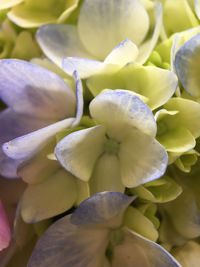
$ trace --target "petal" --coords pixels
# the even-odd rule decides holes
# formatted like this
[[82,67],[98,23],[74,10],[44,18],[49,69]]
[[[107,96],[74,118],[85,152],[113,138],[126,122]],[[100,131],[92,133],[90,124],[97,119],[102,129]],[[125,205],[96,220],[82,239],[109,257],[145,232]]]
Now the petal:
[[142,266],[143,267],[153,266],[157,267],[161,266],[174,267],[181,267],[179,263],[163,248],[159,245],[131,231],[126,229],[124,232],[124,238],[122,242],[114,248],[113,254],[112,267],[119,267],[123,266],[130,267],[134,267],[132,266],[138,267]]
[[5,59],[0,61],[0,96],[5,103],[14,110],[19,113],[23,113],[40,118],[51,119],[61,119],[66,116],[70,116],[74,114],[75,106],[75,97],[73,93],[59,76],[41,67],[22,60]]
[[132,132],[125,138],[121,144],[119,154],[120,161],[121,167],[121,175],[123,183],[126,187],[134,187],[156,179],[162,176],[166,169],[168,161],[168,157],[165,150],[155,139],[148,135],[142,133],[136,130],[132,130]]
[[125,188],[122,183],[121,181],[120,170],[120,163],[118,158],[117,155],[110,154],[108,153],[104,153],[97,161],[91,178],[90,181],[91,194],[97,193],[98,192],[107,191],[124,192]]
[[198,34],[185,43],[178,51],[175,58],[175,68],[178,76],[185,90],[190,94],[195,97],[200,97],[200,82],[198,68],[199,70],[200,49],[200,34]]
[[176,97],[174,97],[169,100],[164,106],[164,108],[170,111],[171,110],[175,110],[179,112],[174,116],[170,116],[170,120],[167,121],[169,127],[173,128],[173,129],[177,127],[177,126],[187,128],[192,134],[195,138],[196,138],[200,136],[200,123],[199,125],[200,117],[200,104],[194,101],[182,98]]
[[[3,143],[8,141],[14,138],[30,132],[41,127],[42,127],[46,126],[47,122],[43,120],[39,120],[30,116],[15,113],[10,109],[8,108],[6,109],[0,113],[0,144],[2,145]],[[0,171],[1,175],[2,175],[9,178],[15,178],[18,176],[16,172],[17,168],[17,166],[22,162],[16,160],[10,159],[4,154],[2,149],[0,147]]]
[[33,156],[40,150],[50,141],[51,137],[55,136],[58,132],[65,129],[66,128],[71,127],[72,123],[74,122],[74,118],[70,118],[62,121],[60,121],[51,125],[30,133],[26,135],[16,138],[6,143],[4,143],[3,148],[5,154],[9,157],[13,159],[27,160]]
[[198,0],[194,0],[194,6],[196,15],[198,18],[199,20],[200,18],[200,1]]
[[110,53],[105,59],[104,62],[107,64],[113,64],[118,65],[121,67],[125,66],[126,64],[135,60],[138,54],[138,49],[136,45],[130,40],[129,39],[125,39],[125,40],[118,44]]
[[84,181],[88,181],[90,178],[96,161],[103,151],[104,147],[105,137],[105,131],[104,127],[100,126],[95,126],[90,128],[74,132],[68,135],[57,144],[55,151],[56,156],[58,160],[64,168],[70,172],[75,176]]
[[131,1],[127,0],[122,0],[118,1],[117,6],[114,0],[110,1],[103,0],[97,0],[93,1],[86,0],[82,5],[79,17],[78,24],[78,30],[80,38],[84,45],[88,51],[102,61],[108,54],[110,50],[127,37],[137,45],[141,43],[145,37],[149,28],[149,18],[147,13],[140,1],[136,0]]
[[155,136],[156,130],[156,124],[152,113],[150,109],[133,93],[129,91],[123,90],[103,90],[90,104],[90,111],[91,115],[99,124],[103,124],[106,128],[107,133],[110,137],[115,139],[121,141],[126,133],[132,128],[136,128],[145,133],[150,135]]
[[0,10],[3,9],[7,9],[19,4],[25,0],[0,0]]
[[173,179],[167,176],[165,176],[159,179],[145,184],[145,185],[137,187],[133,189],[131,189],[131,192],[143,199],[150,201],[154,203],[163,203],[171,201],[175,199],[182,193],[182,189],[180,185],[176,183]]
[[80,40],[77,31],[76,27],[72,25],[48,25],[41,27],[38,31],[36,37],[39,44],[45,55],[59,66],[62,67],[62,59],[66,57],[73,57],[91,58],[91,57],[85,49]]
[[190,131],[183,127],[179,127],[171,130],[170,129],[165,132],[164,134],[160,135],[157,136],[157,140],[165,147],[166,151],[173,152],[182,153],[194,148],[196,144],[195,138],[193,136],[190,132]]
[[155,24],[154,29],[152,34],[139,48],[139,54],[136,60],[138,63],[143,64],[144,64],[150,55],[156,45],[157,42],[161,32],[162,26],[162,7],[161,3],[157,3],[155,6]]
[[21,205],[21,212],[23,220],[28,223],[34,223],[54,216],[62,213],[66,211],[71,208],[74,204],[76,200],[77,196],[76,184],[75,177],[63,170],[59,169],[56,173],[51,174],[51,176],[47,179],[41,183],[28,186],[23,195]]
[[[84,226],[95,225],[100,225],[102,224],[107,226],[105,227],[111,227],[111,221],[113,218],[115,222],[115,227],[119,227],[122,221],[123,214],[127,208],[134,199],[134,197],[130,197],[119,192],[102,192],[96,194],[82,202],[78,208],[74,212],[71,217],[71,222],[76,225]],[[119,216],[118,220],[115,219]]]
[[69,16],[73,13],[71,12],[75,11],[79,4],[79,1],[81,0],[73,0],[68,2],[64,5],[66,5],[66,9],[59,17],[57,21],[58,23],[62,23],[66,21],[67,18],[69,18]]
[[136,58],[138,51],[138,50],[135,44],[130,41],[131,40],[126,39],[114,48],[111,52],[106,58],[104,62],[99,61],[95,60],[75,57],[69,57],[64,59],[63,62],[63,68],[67,74],[72,75],[72,74],[76,69],[82,79],[84,79],[96,74],[104,72],[109,73],[117,72],[117,71],[128,63],[132,61]]
[[58,267],[68,266],[79,267],[102,267],[105,260],[105,251],[107,246],[108,240],[108,230],[104,229],[88,228],[80,228],[70,223],[69,218],[71,217],[67,216],[59,220],[50,227],[41,238],[37,243],[29,262],[27,267],[36,267],[34,266],[43,267],[55,266]]
[[130,64],[121,71],[121,77],[124,81],[125,86],[124,89],[131,90],[144,96],[148,98],[149,100],[147,103],[149,107],[153,110],[161,106],[168,101],[173,94],[174,94],[178,84],[178,81],[176,76],[173,72],[159,68],[155,67],[147,66],[142,66],[133,64]]
[[9,224],[8,219],[3,206],[2,202],[0,200],[0,251],[4,249],[9,246],[9,244],[11,240],[11,233]]
[[134,231],[143,236],[155,242],[158,238],[158,233],[154,225],[140,210],[131,206],[127,208],[124,218],[123,222],[126,227],[133,231]]

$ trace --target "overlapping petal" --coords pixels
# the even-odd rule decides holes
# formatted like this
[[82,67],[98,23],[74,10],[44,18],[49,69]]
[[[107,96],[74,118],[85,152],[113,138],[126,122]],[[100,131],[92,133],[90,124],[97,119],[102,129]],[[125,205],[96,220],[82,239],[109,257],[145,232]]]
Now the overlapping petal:
[[9,246],[9,244],[11,240],[11,232],[10,227],[7,216],[5,210],[1,201],[0,202],[0,251],[4,249]]
[[200,97],[200,88],[199,69],[200,47],[200,34],[198,34],[185,43],[178,51],[176,55],[175,62],[175,68],[178,76],[185,90],[190,94],[195,97]]

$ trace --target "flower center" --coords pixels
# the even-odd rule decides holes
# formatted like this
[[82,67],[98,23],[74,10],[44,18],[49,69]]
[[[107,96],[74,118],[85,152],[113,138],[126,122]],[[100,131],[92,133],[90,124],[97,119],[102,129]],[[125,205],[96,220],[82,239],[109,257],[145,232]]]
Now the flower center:
[[107,137],[106,140],[105,144],[104,145],[104,151],[111,154],[117,154],[119,150],[120,143],[113,139],[111,139]]

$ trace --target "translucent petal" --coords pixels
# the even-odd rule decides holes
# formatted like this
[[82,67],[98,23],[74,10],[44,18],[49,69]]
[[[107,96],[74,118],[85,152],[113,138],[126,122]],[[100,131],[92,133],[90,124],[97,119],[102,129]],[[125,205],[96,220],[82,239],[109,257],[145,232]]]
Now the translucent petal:
[[113,258],[111,266],[114,267],[119,267],[123,266],[130,267],[146,267],[153,266],[158,267],[162,266],[173,267],[181,267],[177,261],[163,248],[159,245],[129,230],[124,230],[124,238],[122,242],[114,248],[113,254]]
[[79,267],[102,267],[105,260],[105,251],[109,240],[108,235],[109,231],[105,228],[101,228],[97,229],[93,227],[89,228],[80,227],[80,228],[70,223],[70,217],[68,216],[61,219],[52,225],[45,233],[37,243],[29,262],[27,267],[36,267],[34,266],[43,267],[55,266],[58,267],[68,266]]
[[141,3],[137,0],[130,1],[128,0],[119,0],[116,6],[115,1],[98,0],[92,1],[86,0],[83,4],[80,13],[78,23],[78,30],[80,38],[83,43],[85,47],[88,51],[102,61],[106,57],[113,47],[114,47],[119,43],[127,37],[137,45],[141,43],[145,37],[148,31],[149,27],[149,18],[147,13],[145,9]]
[[36,184],[28,186],[23,195],[22,199],[21,208],[21,212],[23,220],[28,223],[34,223],[54,216],[60,214],[69,209],[73,206],[75,202],[77,197],[76,183],[75,179],[77,179],[64,170],[61,169],[55,173],[51,174],[51,176],[47,179],[41,183]]
[[175,62],[175,68],[178,76],[185,90],[190,94],[195,97],[200,97],[200,81],[198,69],[199,69],[200,49],[200,34],[198,34],[185,43],[178,51],[176,55]]
[[102,126],[95,126],[90,128],[74,132],[68,135],[57,144],[55,151],[56,156],[59,161],[64,168],[80,179],[87,182],[90,178],[96,161],[103,151],[104,147],[105,137],[105,128]]
[[93,174],[92,175],[90,181],[91,194],[104,191],[109,191],[124,192],[125,188],[122,183],[121,181],[120,168],[120,162],[117,156],[117,155],[106,153],[104,153],[98,160],[94,168]]
[[111,139],[112,137],[117,141],[121,141],[129,130],[133,128],[136,128],[145,133],[150,135],[155,136],[156,130],[156,124],[152,113],[150,109],[133,93],[129,91],[123,90],[103,90],[90,104],[90,111],[91,115],[98,123],[103,124],[106,128],[107,133]]
[[48,25],[41,27],[38,31],[36,37],[39,44],[45,55],[59,66],[62,67],[62,59],[68,57],[73,57],[92,58],[92,56],[86,51],[79,38],[76,27],[72,25]]
[[141,63],[139,64],[144,64],[150,55],[156,45],[157,42],[161,32],[162,26],[162,7],[161,3],[157,3],[155,6],[155,24],[154,29],[150,37],[143,43],[141,45],[139,48],[139,54],[136,60],[136,62]]
[[74,114],[75,106],[75,95],[59,76],[43,68],[25,61],[10,59],[4,59],[0,61],[0,97],[6,104],[18,113],[23,113],[40,118],[51,119],[61,119],[67,116],[71,116]]
[[163,175],[166,169],[168,161],[168,157],[165,150],[155,139],[150,136],[140,132],[137,130],[132,130],[129,134],[123,141],[120,146],[119,155],[121,167],[121,175],[123,184],[127,187],[135,187],[145,183],[156,179]]
[[[71,222],[76,225],[84,226],[91,225],[103,225],[107,227],[111,227],[111,219],[113,219],[112,228],[114,227],[113,223],[114,221],[115,227],[119,227],[122,222],[122,216],[126,209],[134,199],[134,197],[130,197],[119,192],[102,192],[94,195],[81,203],[79,207],[74,212],[71,217]],[[117,217],[119,217],[117,221]]]

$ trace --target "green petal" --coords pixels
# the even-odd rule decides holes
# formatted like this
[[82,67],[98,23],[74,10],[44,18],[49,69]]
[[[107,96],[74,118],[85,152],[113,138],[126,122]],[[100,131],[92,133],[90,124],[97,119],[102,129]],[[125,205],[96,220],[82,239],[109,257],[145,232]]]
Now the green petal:
[[[165,29],[170,36],[173,33],[183,31],[189,28],[191,28],[199,25],[198,21],[193,12],[187,0],[178,1],[170,0],[166,0],[164,6],[164,23]],[[176,18],[176,22],[172,19],[173,17]]]
[[178,81],[176,75],[170,71],[161,69],[156,67],[148,67],[136,65],[132,64],[134,65],[129,65],[123,69],[122,68],[121,75],[121,79],[123,79],[125,86],[124,88],[130,90],[134,91],[148,98],[149,99],[147,103],[150,108],[154,110],[155,109],[167,102],[174,93],[176,89]]
[[124,225],[128,227],[128,228],[145,237],[153,241],[156,241],[158,237],[158,233],[154,226],[152,222],[137,209],[133,207],[128,207],[125,214],[124,219]]
[[167,176],[165,176],[159,179],[145,184],[145,185],[137,187],[133,189],[131,189],[132,192],[141,198],[155,203],[163,203],[171,201],[177,198],[182,192],[182,188],[171,178]]
[[126,187],[135,187],[158,178],[164,174],[167,165],[168,159],[167,154],[163,147],[153,138],[149,136],[139,132],[135,130],[130,133],[123,142],[120,146],[119,156],[121,165],[121,175],[123,183]]
[[59,161],[64,168],[83,181],[87,181],[90,179],[95,163],[98,158],[102,153],[104,148],[105,138],[105,128],[102,126],[95,126],[90,128],[74,132],[68,135],[57,144],[55,151],[56,156]]
[[106,1],[108,0],[93,0],[95,1],[85,0],[80,12],[78,23],[78,30],[81,40],[88,51],[95,56],[102,60],[108,55],[109,51],[119,43],[127,37],[137,45],[141,43],[145,37],[149,28],[149,18],[147,13],[145,9],[141,3],[137,0],[130,1],[126,0],[122,0],[118,1],[117,6],[114,0]]
[[104,153],[98,160],[95,166],[90,182],[91,194],[97,193],[98,192],[107,191],[124,192],[125,189],[123,185],[122,185],[120,173],[120,164],[119,160],[117,156],[112,154]]
[[177,97],[178,98],[171,98],[168,102],[168,103],[164,105],[164,109],[165,108],[170,111],[171,110],[177,110],[178,112],[175,116],[171,116],[170,120],[168,120],[168,126],[172,128],[176,128],[177,126],[187,128],[192,134],[196,139],[200,134],[200,123],[199,125],[200,117],[200,104],[191,100],[189,100]]
[[157,136],[157,140],[164,146],[167,151],[172,152],[181,153],[189,150],[195,147],[196,143],[195,139],[189,130],[183,127],[178,127],[178,128],[166,130],[167,131],[163,134]]
[[33,223],[44,219],[49,218],[64,212],[71,208],[74,204],[76,200],[77,196],[77,191],[75,177],[74,177],[65,171],[61,170],[52,175],[46,180],[41,183],[33,185],[29,185],[25,191],[22,199],[21,208],[21,212],[23,220],[28,223]]

